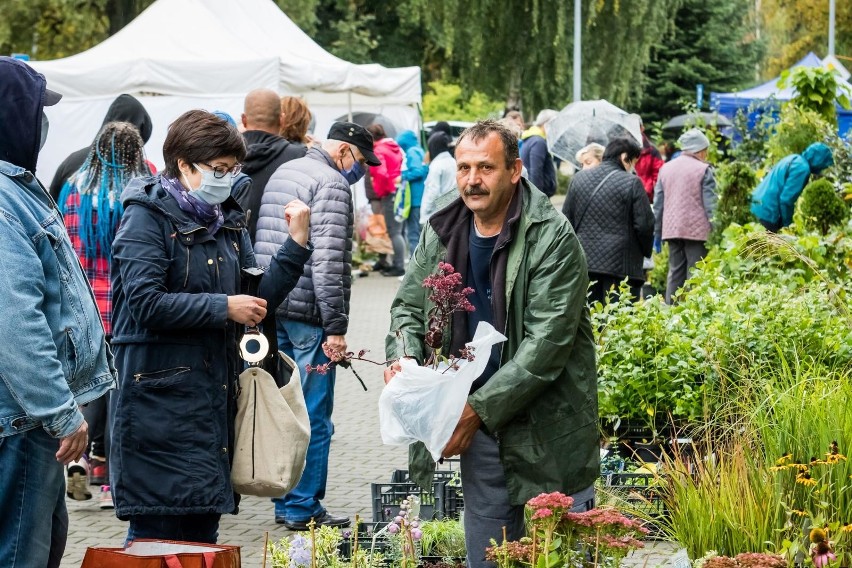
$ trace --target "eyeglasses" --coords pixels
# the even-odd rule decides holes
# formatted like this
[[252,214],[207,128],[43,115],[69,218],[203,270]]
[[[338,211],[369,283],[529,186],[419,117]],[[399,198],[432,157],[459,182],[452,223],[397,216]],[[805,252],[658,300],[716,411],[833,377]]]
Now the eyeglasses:
[[202,162],[200,163],[210,168],[213,172],[214,178],[219,179],[224,178],[229,172],[236,176],[241,172],[243,166],[240,162],[229,168],[222,166],[213,166],[207,163]]

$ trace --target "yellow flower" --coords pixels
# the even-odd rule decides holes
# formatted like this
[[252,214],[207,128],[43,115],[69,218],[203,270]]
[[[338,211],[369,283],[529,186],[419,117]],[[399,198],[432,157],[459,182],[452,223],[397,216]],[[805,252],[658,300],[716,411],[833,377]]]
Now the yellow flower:
[[792,510],[792,514],[797,515],[803,517],[808,517],[810,516],[808,512],[803,510],[794,510],[796,509]]
[[815,486],[818,482],[814,479],[807,473],[803,473],[796,476],[796,482],[805,486]]
[[792,458],[791,454],[787,453],[784,454],[784,455],[779,458],[776,462],[777,466],[782,466]]
[[831,464],[836,464],[847,459],[844,455],[840,454],[834,454],[830,453],[826,455],[826,463]]
[[841,531],[844,532],[852,532],[852,523],[848,524],[847,524],[841,527]]

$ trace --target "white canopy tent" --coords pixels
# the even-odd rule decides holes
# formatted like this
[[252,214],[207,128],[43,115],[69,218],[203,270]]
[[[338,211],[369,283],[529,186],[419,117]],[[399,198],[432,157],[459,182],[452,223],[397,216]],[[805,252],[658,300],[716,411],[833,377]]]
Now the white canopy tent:
[[163,164],[162,147],[169,124],[184,111],[196,108],[229,112],[238,122],[246,93],[255,88],[267,87],[283,95],[304,96],[317,121],[314,135],[323,138],[334,119],[355,110],[383,114],[401,128],[417,129],[420,120],[418,106],[422,100],[419,67],[387,68],[377,64],[355,65],[327,53],[287,17],[272,0],[158,0],[122,30],[88,51],[63,59],[29,63],[46,77],[50,88],[64,95],[60,104],[46,109],[51,129],[38,163],[38,177],[48,184],[60,162],[71,152],[91,143],[112,100],[125,92],[138,98],[152,117],[153,133],[145,148],[149,159],[159,167]]

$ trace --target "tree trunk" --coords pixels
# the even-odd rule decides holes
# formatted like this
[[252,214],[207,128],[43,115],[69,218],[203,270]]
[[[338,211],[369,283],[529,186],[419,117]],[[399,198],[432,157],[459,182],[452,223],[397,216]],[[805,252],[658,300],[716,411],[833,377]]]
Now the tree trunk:
[[137,16],[137,4],[136,0],[107,0],[106,8],[106,12],[109,22],[109,35],[111,36],[118,32]]

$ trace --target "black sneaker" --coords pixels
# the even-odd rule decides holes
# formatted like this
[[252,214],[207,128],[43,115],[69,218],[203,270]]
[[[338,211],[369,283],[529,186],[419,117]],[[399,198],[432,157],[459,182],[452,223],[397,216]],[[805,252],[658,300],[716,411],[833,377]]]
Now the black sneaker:
[[[348,517],[338,517],[331,514],[326,510],[318,517],[314,517],[315,527],[326,526],[342,528],[350,526],[351,522]],[[280,516],[276,516],[275,521],[279,524],[283,524],[287,528],[294,531],[305,531],[309,530],[310,519],[301,521],[288,520]]]
[[405,270],[401,268],[391,268],[386,270],[381,271],[381,275],[388,277],[396,277],[405,275]]
[[375,263],[374,263],[372,267],[373,271],[382,271],[392,268],[391,264],[384,260],[380,260]]

